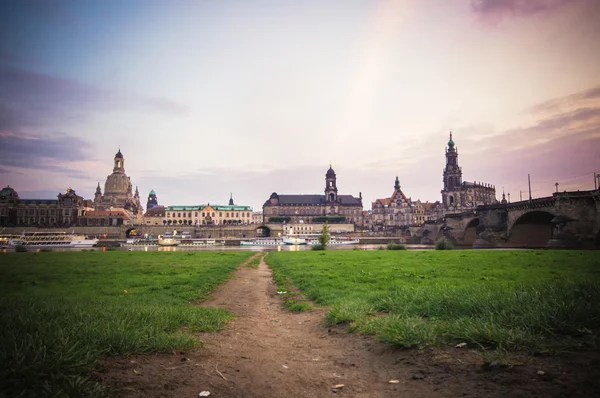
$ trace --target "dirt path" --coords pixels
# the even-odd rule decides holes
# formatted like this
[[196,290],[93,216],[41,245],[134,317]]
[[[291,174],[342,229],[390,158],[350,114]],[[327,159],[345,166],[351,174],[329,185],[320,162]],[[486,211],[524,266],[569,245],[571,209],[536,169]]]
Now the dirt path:
[[[224,308],[237,315],[223,332],[200,334],[206,346],[198,351],[137,356],[126,358],[112,358],[103,362],[104,371],[99,379],[110,386],[114,395],[139,397],[197,397],[201,391],[209,391],[212,397],[323,397],[335,395],[354,397],[490,397],[585,396],[598,390],[591,383],[598,378],[598,363],[590,370],[590,360],[565,368],[562,364],[546,359],[523,366],[503,367],[499,366],[485,367],[481,356],[467,349],[404,350],[391,348],[368,337],[347,334],[340,328],[327,328],[323,322],[325,310],[319,309],[303,313],[291,313],[285,310],[263,256],[258,270],[241,266],[230,281],[218,289],[203,305]],[[544,375],[536,374],[540,367],[545,368]],[[579,377],[574,377],[574,371],[579,371]]]

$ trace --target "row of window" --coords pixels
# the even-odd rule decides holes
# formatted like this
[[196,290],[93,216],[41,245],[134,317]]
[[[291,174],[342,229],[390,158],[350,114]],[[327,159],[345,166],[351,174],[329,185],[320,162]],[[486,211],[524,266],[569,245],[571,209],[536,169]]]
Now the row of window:
[[[179,213],[172,212],[174,213],[167,212],[166,215],[167,218],[176,218],[187,217],[192,218],[192,212],[185,213],[177,212]],[[252,213],[243,213],[245,212],[239,213],[240,212],[232,213],[226,212],[225,215],[226,218],[234,217],[237,218],[243,217],[250,218]],[[207,217],[205,216],[215,217],[215,212],[210,213],[206,212],[202,212],[200,217]],[[197,218],[200,212],[194,212],[194,217]],[[219,212],[219,217],[223,217],[223,212]]]

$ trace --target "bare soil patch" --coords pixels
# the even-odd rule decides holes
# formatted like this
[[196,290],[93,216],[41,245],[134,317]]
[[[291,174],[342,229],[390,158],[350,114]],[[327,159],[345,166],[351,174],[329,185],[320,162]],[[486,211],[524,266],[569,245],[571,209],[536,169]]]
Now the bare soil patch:
[[241,266],[230,281],[218,289],[201,305],[225,308],[238,316],[223,332],[199,334],[206,346],[196,351],[105,358],[93,376],[110,388],[110,396],[135,397],[197,397],[201,391],[210,391],[212,397],[324,397],[337,395],[355,397],[586,397],[600,396],[600,360],[597,353],[575,353],[561,358],[539,357],[523,359],[515,357],[511,366],[488,362],[476,350],[468,348],[398,349],[375,341],[372,337],[348,334],[341,328],[331,328],[324,325],[325,308],[301,313],[290,313],[283,307],[270,271],[262,259],[259,268],[253,269]]

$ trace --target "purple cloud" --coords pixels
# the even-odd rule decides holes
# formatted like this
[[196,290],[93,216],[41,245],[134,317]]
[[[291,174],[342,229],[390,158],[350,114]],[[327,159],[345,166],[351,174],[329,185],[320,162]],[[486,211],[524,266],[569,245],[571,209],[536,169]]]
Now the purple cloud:
[[535,105],[527,110],[528,113],[534,113],[556,112],[560,111],[562,107],[570,106],[571,107],[575,105],[583,103],[586,101],[591,100],[600,99],[600,86],[598,86],[587,90],[564,97],[552,99]]
[[107,112],[125,109],[131,109],[143,112],[160,113],[173,115],[185,115],[190,111],[186,105],[173,101],[161,98],[146,98],[127,93],[102,89],[72,80],[36,73],[21,69],[0,65],[0,131],[11,131],[15,133],[27,132],[27,127],[43,127],[47,128],[67,122],[78,121],[83,121],[93,112]]
[[475,13],[487,19],[497,22],[505,16],[516,17],[525,17],[544,12],[552,11],[561,7],[568,3],[579,1],[580,0],[471,0],[471,10]]
[[76,137],[72,137],[61,133],[57,133],[51,136],[37,136],[20,134],[16,134],[10,131],[4,131],[0,130],[0,166],[9,167],[14,167],[61,172],[75,178],[81,178],[86,175],[80,170],[75,170],[59,165],[65,162],[87,160],[89,156],[85,148],[91,147],[86,141]]

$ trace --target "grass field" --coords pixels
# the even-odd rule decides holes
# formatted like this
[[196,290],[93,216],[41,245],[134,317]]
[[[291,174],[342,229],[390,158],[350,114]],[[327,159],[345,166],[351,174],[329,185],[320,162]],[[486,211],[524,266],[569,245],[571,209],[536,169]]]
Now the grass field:
[[13,253],[0,255],[0,317],[2,324],[0,331],[0,396],[79,396],[100,394],[100,387],[85,378],[85,371],[104,355],[138,353],[192,348],[198,344],[191,332],[220,330],[232,316],[224,310],[189,305],[203,299],[217,286],[226,281],[237,266],[251,256],[251,252],[179,252],[91,252],[31,253]]
[[600,254],[596,251],[369,251],[275,252],[267,255],[266,261],[273,270],[275,279],[281,287],[292,282],[309,299],[317,304],[331,307],[327,317],[329,324],[347,324],[350,330],[375,335],[381,340],[405,347],[417,347],[463,343],[488,349],[534,352],[596,347],[600,342]]

